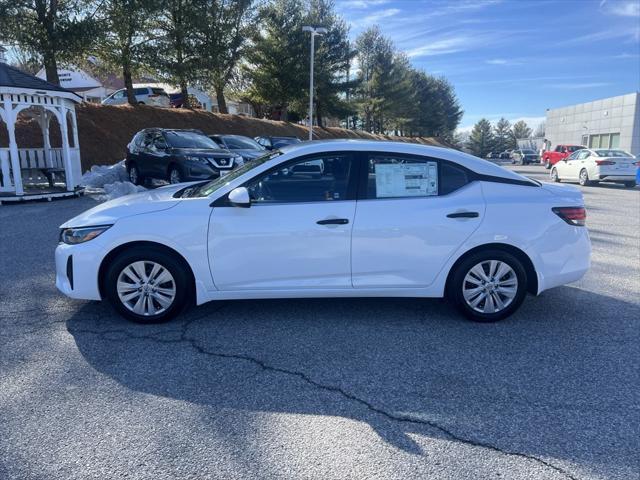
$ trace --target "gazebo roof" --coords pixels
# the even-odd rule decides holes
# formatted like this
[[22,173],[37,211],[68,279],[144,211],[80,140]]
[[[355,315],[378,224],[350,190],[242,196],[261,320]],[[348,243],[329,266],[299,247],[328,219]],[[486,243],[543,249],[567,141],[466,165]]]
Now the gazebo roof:
[[22,71],[5,63],[0,62],[0,87],[43,91],[64,93],[66,98],[70,94],[80,98],[78,95],[71,91],[62,87],[48,82],[35,76]]

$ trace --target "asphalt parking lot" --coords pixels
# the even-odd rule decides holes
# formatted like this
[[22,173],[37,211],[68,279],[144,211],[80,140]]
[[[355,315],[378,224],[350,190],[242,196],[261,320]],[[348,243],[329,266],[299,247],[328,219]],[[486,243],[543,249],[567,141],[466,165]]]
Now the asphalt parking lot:
[[[581,479],[640,478],[640,187],[631,190],[612,185],[583,188],[593,249],[592,269],[582,281],[528,298],[518,313],[502,323],[482,325],[463,320],[442,300],[391,299],[273,300],[220,302],[196,308],[177,321],[161,326],[140,326],[124,322],[104,303],[68,300],[55,290],[53,255],[61,222],[96,204],[91,198],[0,207],[0,479],[175,478],[318,478]],[[547,171],[538,166],[512,168],[535,178],[546,178]]]

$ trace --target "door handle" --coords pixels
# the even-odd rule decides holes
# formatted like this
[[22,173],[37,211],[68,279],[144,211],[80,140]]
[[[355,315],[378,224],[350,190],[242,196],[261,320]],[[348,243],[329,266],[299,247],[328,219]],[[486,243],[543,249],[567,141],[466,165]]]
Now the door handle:
[[457,212],[451,213],[446,216],[449,218],[475,218],[479,217],[479,212],[474,212],[468,211],[466,212]]
[[320,220],[316,222],[319,225],[341,225],[348,224],[349,220],[348,219],[340,218],[331,218],[333,219],[328,219]]

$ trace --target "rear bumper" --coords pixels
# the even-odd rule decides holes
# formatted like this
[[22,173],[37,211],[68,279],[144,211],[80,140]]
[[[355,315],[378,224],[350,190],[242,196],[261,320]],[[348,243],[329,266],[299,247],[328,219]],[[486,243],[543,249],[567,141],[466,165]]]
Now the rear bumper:
[[591,265],[591,245],[587,227],[568,227],[573,231],[563,236],[564,243],[555,245],[542,251],[539,260],[541,264],[535,266],[538,273],[538,293],[551,288],[580,280],[587,272]]
[[604,173],[596,173],[593,180],[617,182],[616,181],[622,182],[635,181],[636,177],[635,173],[624,174],[616,173],[610,173],[612,174]]

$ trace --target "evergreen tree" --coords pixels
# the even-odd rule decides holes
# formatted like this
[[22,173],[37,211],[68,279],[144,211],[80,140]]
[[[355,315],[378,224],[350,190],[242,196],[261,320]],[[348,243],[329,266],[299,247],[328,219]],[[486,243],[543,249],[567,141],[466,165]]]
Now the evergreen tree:
[[491,124],[488,120],[483,118],[477,122],[474,126],[469,139],[468,144],[469,149],[478,157],[483,158],[493,149],[494,139],[493,137]]
[[121,70],[127,94],[128,101],[132,106],[137,104],[133,86],[133,76],[139,73],[144,66],[145,54],[148,50],[152,20],[158,13],[159,0],[104,0],[101,9],[101,25],[103,29],[103,33],[94,50],[95,56],[102,61],[106,67]]
[[515,145],[517,139],[528,138],[531,136],[532,130],[526,123],[525,121],[521,120],[513,124],[512,133],[512,137]]
[[512,149],[516,148],[516,144],[512,135],[511,130],[511,125],[509,121],[505,118],[501,118],[497,123],[494,129],[494,148],[498,153],[504,151],[508,149]]
[[98,37],[98,23],[95,17],[96,3],[89,0],[0,0],[0,42],[16,43],[21,50],[40,57],[43,61],[47,80],[52,83],[59,84],[58,72],[58,63],[77,59],[85,54]]
[[252,6],[252,0],[202,0],[196,3],[199,12],[195,28],[198,41],[196,45],[199,55],[198,77],[202,85],[214,90],[217,100],[219,113],[228,113],[224,91],[228,84],[242,55],[251,31],[256,26],[255,19],[255,10]]

